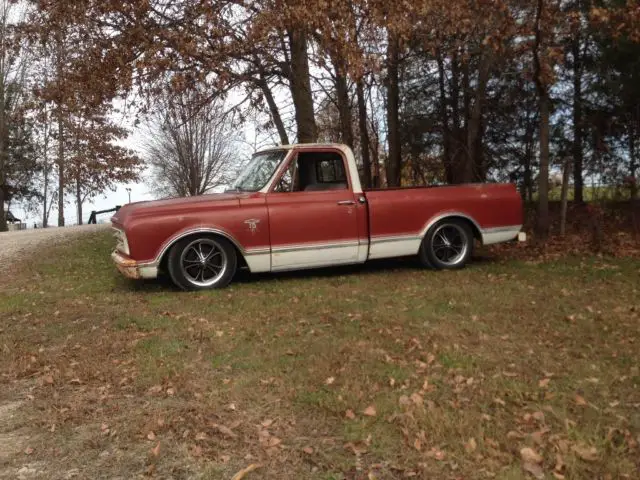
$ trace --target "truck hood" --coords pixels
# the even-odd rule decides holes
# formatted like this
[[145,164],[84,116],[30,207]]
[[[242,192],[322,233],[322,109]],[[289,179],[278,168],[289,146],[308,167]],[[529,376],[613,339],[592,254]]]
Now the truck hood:
[[161,216],[169,213],[174,214],[184,212],[191,212],[203,209],[221,208],[222,207],[235,208],[239,206],[239,199],[248,195],[241,193],[217,193],[193,197],[174,198],[159,200],[138,202],[125,205],[111,218],[112,223],[124,226],[129,219],[144,217]]

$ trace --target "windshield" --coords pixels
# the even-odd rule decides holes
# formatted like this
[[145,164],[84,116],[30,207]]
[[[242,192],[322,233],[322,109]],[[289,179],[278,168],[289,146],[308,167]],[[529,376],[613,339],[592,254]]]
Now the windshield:
[[287,152],[283,150],[266,152],[254,155],[248,164],[234,183],[231,189],[233,191],[255,192],[259,191],[266,186],[269,181],[276,171],[278,167],[285,157]]

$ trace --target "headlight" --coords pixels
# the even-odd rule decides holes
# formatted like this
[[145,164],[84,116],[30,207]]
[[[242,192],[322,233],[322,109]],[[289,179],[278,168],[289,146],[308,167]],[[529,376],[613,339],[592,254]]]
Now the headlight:
[[130,254],[128,243],[125,233],[123,231],[114,228],[114,236],[117,242],[116,250],[127,255],[131,255]]

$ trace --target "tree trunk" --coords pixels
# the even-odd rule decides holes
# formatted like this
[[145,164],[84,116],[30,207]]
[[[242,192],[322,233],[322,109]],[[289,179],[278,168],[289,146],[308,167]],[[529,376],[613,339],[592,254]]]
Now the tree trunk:
[[448,113],[445,80],[444,62],[440,51],[438,48],[436,56],[438,67],[438,73],[440,100],[440,120],[442,125],[443,147],[443,161],[447,183],[453,183],[453,182],[450,147],[451,147],[451,133],[449,123],[450,122]]
[[50,169],[48,152],[49,144],[49,118],[47,115],[45,118],[44,142],[43,149],[43,178],[44,182],[43,197],[43,205],[42,228],[48,228],[49,210],[49,199],[48,194]]
[[526,202],[532,202],[533,198],[533,186],[532,163],[534,148],[534,141],[535,127],[534,122],[527,118],[527,124],[525,136],[525,150],[524,167],[523,190],[523,196]]
[[347,79],[345,71],[346,69],[340,66],[340,62],[333,61],[336,71],[336,85],[337,105],[339,114],[341,135],[341,141],[353,149],[354,141],[352,123],[352,116]]
[[8,231],[7,220],[5,214],[5,194],[7,186],[6,184],[7,180],[5,170],[7,163],[8,150],[6,129],[7,127],[5,98],[5,87],[4,78],[5,80],[4,72],[1,72],[0,79],[0,232]]
[[259,82],[259,86],[266,100],[270,113],[272,119],[279,135],[281,143],[284,145],[289,145],[289,140],[288,135],[283,121],[277,104],[274,98],[271,90],[266,79],[261,72]]
[[540,97],[540,157],[539,180],[538,192],[539,196],[537,232],[541,239],[547,239],[549,230],[549,201],[548,197],[549,175],[549,133],[550,101],[548,91],[545,90]]
[[560,235],[564,236],[566,232],[567,207],[568,201],[568,187],[570,172],[571,163],[568,158],[564,163],[563,170],[563,174],[561,196],[561,208],[560,231]]
[[47,165],[45,163],[43,174],[44,185],[43,194],[43,207],[42,224],[42,228],[47,228],[48,224],[48,190],[49,174]]
[[466,160],[464,149],[465,151],[466,139],[464,133],[465,122],[461,121],[460,104],[460,74],[459,55],[455,51],[451,59],[451,95],[450,102],[452,110],[451,151],[451,160],[450,183],[455,184],[461,183],[463,166]]
[[535,42],[533,54],[534,60],[534,66],[535,84],[539,99],[540,123],[540,153],[539,186],[538,192],[539,196],[536,232],[543,241],[548,237],[549,231],[549,201],[548,197],[549,175],[549,137],[550,105],[549,90],[543,77],[540,53],[543,42],[543,35],[541,23],[544,6],[544,0],[538,0],[537,4],[535,26]]
[[59,111],[58,116],[58,158],[57,160],[58,176],[58,226],[61,227],[65,226],[64,209],[64,191],[65,187],[64,166],[64,157],[65,153],[64,142],[64,130],[61,111]]
[[388,71],[387,88],[387,116],[388,140],[387,185],[390,187],[399,187],[401,184],[401,173],[402,163],[399,124],[399,109],[400,105],[399,86],[399,42],[396,36],[390,33],[389,38],[387,54],[387,67]]
[[5,140],[6,139],[5,132],[6,124],[5,119],[4,92],[0,90],[0,232],[4,232],[8,230],[7,221],[5,214],[5,194],[6,188],[5,181],[6,183],[5,165],[7,153],[6,151],[7,147]]
[[364,176],[363,174],[364,188],[372,188],[372,178],[370,152],[369,148],[370,144],[369,134],[367,124],[367,111],[364,90],[364,83],[362,79],[358,79],[356,83],[356,89],[358,109],[360,140],[363,164]]
[[58,143],[58,156],[57,160],[58,176],[58,226],[61,227],[65,226],[64,209],[65,171],[65,160],[64,131],[62,105],[63,101],[63,52],[64,52],[62,31],[57,34],[57,63],[56,68],[57,76],[56,80],[58,89],[57,98]]
[[462,174],[462,179],[463,183],[469,183],[475,180],[481,180],[481,169],[475,168],[482,162],[478,157],[478,143],[481,143],[482,123],[482,114],[485,102],[487,85],[489,78],[492,61],[492,57],[489,52],[485,52],[480,61],[478,77],[478,84],[475,96],[475,100],[469,117],[467,132],[467,155]]
[[630,194],[631,200],[635,200],[638,195],[637,174],[638,162],[636,156],[635,133],[635,129],[631,128],[629,135],[629,144],[630,166],[630,179],[631,183],[630,188]]
[[81,191],[81,183],[79,178],[76,178],[76,195],[77,217],[77,222],[78,226],[83,224],[83,220],[82,211],[83,201]]
[[311,89],[311,82],[309,70],[308,48],[307,35],[305,31],[298,27],[290,28],[288,32],[291,54],[291,69],[290,88],[294,105],[296,122],[298,129],[298,142],[303,143],[312,143],[317,141],[317,126],[315,120],[313,97]]
[[5,187],[0,180],[0,232],[4,232],[8,230],[7,221],[5,214],[5,197],[4,193]]
[[582,86],[582,68],[580,52],[580,37],[577,35],[572,45],[574,64],[573,81],[574,85],[573,112],[573,119],[574,137],[572,146],[574,161],[573,173],[574,179],[574,201],[577,203],[583,203],[583,109]]

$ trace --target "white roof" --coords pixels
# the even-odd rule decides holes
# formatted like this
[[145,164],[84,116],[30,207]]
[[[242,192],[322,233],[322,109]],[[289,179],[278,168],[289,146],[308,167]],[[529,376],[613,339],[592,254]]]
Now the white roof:
[[295,148],[335,148],[341,150],[345,150],[346,145],[337,143],[296,143],[298,144],[279,145],[275,145],[270,147],[266,147],[257,151],[259,153],[264,151],[277,150],[291,150]]

